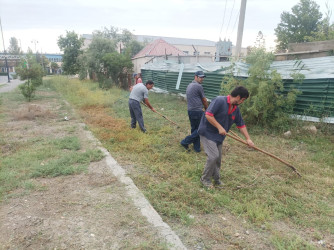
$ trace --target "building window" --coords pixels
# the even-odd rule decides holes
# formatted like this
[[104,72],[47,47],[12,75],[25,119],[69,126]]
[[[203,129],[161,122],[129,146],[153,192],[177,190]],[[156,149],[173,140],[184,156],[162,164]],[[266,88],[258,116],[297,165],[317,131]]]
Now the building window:
[[189,51],[183,51],[187,56],[189,53]]
[[210,55],[212,53],[208,52],[204,52],[205,55]]

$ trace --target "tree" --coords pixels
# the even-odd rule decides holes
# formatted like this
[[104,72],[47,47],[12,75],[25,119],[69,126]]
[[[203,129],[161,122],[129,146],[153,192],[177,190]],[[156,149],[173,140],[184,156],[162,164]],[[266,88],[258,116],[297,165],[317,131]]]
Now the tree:
[[37,52],[36,55],[36,59],[37,63],[39,63],[42,67],[44,75],[45,75],[45,71],[46,67],[50,64],[49,60],[43,55]]
[[42,79],[43,75],[43,70],[41,66],[36,60],[36,56],[30,51],[25,57],[21,59],[19,67],[16,70],[18,75],[20,76],[21,80],[25,80],[27,81],[23,84],[19,86],[19,87],[22,93],[29,102],[34,95],[34,94],[38,86],[39,86],[43,83]]
[[134,40],[129,41],[124,51],[124,53],[129,55],[131,58],[137,54],[138,52],[144,48],[144,45],[141,43],[133,39]]
[[127,56],[129,55],[120,54],[116,52],[112,52],[107,54],[102,57],[102,63],[104,67],[105,72],[105,76],[108,78],[110,77],[116,85],[125,89],[128,89],[127,76],[132,70],[133,66],[131,59]]
[[[101,88],[110,88],[112,84],[114,84],[123,88],[128,88],[127,76],[132,72],[133,65],[131,61],[132,51],[131,45],[134,39],[132,34],[126,30],[122,30],[121,34],[118,33],[119,29],[112,27],[109,29],[105,28],[104,30],[94,32],[92,41],[88,48],[82,56],[80,56],[80,63],[81,67],[80,74],[80,78],[83,79],[88,73],[93,79],[96,77]],[[118,51],[118,46],[123,46],[124,48],[122,51]]]
[[11,37],[10,39],[10,43],[8,44],[10,44],[8,48],[8,53],[14,55],[18,55],[22,54],[22,51],[18,44],[18,41],[15,37]]
[[81,76],[89,73],[91,78],[93,79],[96,77],[102,88],[109,88],[112,83],[107,83],[108,76],[102,61],[103,56],[109,53],[116,52],[116,41],[113,40],[107,37],[102,32],[97,32],[93,34],[93,39],[84,55],[80,57],[81,71],[80,78],[85,78]]
[[81,46],[83,45],[83,38],[79,38],[79,37],[73,30],[72,32],[66,31],[66,35],[65,37],[61,36],[58,38],[58,46],[60,50],[64,52],[63,57],[63,62],[62,67],[65,73],[68,74],[76,74],[78,73],[80,69],[80,65],[78,61],[78,57],[82,54]]
[[53,73],[57,72],[58,68],[59,70],[59,65],[55,62],[51,62],[51,66],[50,66],[52,70],[52,74],[55,74]]
[[119,47],[120,49],[119,53],[125,53],[129,55],[131,57],[138,53],[144,46],[143,44],[135,40],[134,36],[129,30],[116,28],[111,26],[110,29],[106,28],[105,27],[103,31],[98,31],[94,34],[97,35],[102,36],[109,39],[114,41],[117,47],[115,48]]
[[328,4],[326,3],[327,12],[325,14],[325,18],[320,22],[318,26],[318,30],[316,32],[312,32],[312,36],[306,36],[305,39],[310,42],[317,41],[333,40],[334,38],[334,23],[330,24],[330,21],[332,13]]
[[312,36],[313,33],[318,31],[319,25],[321,21],[322,15],[319,9],[319,5],[315,2],[311,0],[300,0],[300,2],[292,8],[292,13],[284,12],[281,15],[281,21],[275,30],[275,34],[277,38],[277,45],[276,47],[277,51],[286,51],[289,43],[299,43],[307,41],[306,37]]

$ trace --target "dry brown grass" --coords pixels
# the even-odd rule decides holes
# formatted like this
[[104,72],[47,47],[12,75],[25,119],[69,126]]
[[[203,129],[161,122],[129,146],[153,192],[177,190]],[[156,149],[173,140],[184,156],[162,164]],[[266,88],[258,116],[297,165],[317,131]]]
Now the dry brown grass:
[[85,120],[88,125],[99,129],[98,133],[101,140],[109,140],[114,137],[116,140],[121,142],[127,140],[131,139],[131,134],[129,133],[130,129],[128,125],[123,119],[118,119],[113,117],[109,115],[110,109],[103,106],[85,106],[80,109],[80,114]]
[[52,118],[56,116],[48,109],[45,109],[40,106],[36,104],[27,104],[29,105],[25,105],[18,110],[14,112],[13,116],[15,121],[24,120],[33,120],[37,118]]

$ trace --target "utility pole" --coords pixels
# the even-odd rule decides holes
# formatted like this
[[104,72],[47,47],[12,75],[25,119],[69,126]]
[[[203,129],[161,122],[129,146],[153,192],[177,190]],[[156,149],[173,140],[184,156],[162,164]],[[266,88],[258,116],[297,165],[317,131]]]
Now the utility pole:
[[8,79],[8,83],[10,83],[9,67],[8,66],[7,58],[5,46],[4,40],[2,27],[1,18],[0,19],[0,24],[2,36],[3,44],[4,51],[5,61],[7,72]]
[[236,50],[236,59],[238,60],[240,56],[241,50],[242,40],[243,34],[244,22],[245,18],[246,4],[247,0],[241,0],[240,14],[239,18],[238,29],[237,37]]

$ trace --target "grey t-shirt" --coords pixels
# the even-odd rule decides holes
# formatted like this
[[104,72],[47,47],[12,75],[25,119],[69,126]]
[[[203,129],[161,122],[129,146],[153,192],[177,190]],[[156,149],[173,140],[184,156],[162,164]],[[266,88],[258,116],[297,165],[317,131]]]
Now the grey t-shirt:
[[139,102],[143,101],[146,98],[148,98],[148,90],[144,84],[142,83],[137,83],[133,88],[130,94],[129,99],[137,100]]
[[204,90],[203,89],[202,85],[194,80],[188,85],[188,86],[186,90],[187,101],[188,111],[202,111],[203,107],[202,99],[205,98]]

